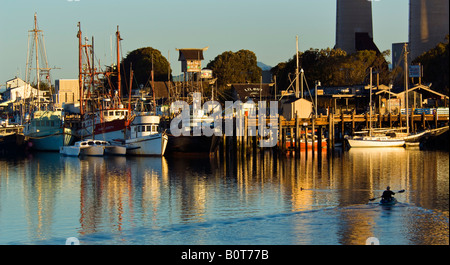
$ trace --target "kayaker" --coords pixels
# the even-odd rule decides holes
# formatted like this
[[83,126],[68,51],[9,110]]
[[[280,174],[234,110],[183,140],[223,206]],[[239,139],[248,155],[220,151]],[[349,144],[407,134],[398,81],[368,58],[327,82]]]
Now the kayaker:
[[394,198],[392,196],[396,194],[394,192],[390,190],[390,186],[387,186],[386,190],[383,192],[382,196],[381,196],[384,201],[390,201]]

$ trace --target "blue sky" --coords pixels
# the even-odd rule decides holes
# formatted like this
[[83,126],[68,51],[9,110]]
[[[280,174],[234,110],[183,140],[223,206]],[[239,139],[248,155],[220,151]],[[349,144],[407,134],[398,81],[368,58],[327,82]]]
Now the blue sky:
[[[169,0],[72,0],[0,0],[0,85],[17,75],[24,78],[25,72],[28,32],[33,26],[33,15],[37,12],[39,28],[44,31],[49,66],[60,68],[52,71],[52,79],[77,78],[77,22],[81,22],[83,36],[90,38],[94,35],[96,56],[104,66],[111,63],[110,38],[114,38],[117,25],[119,25],[122,38],[122,48],[123,56],[135,49],[149,46],[160,50],[167,59],[169,53],[174,76],[179,74],[181,68],[175,48],[201,48],[209,46],[205,54],[204,66],[215,57],[225,51],[235,51],[246,49],[253,51],[261,62],[273,66],[280,62],[286,61],[295,54],[295,36],[299,35],[299,50],[303,51],[312,48],[322,48],[333,47],[335,42],[336,0]],[[372,2],[374,39],[380,50],[391,49],[392,43],[408,41],[408,0],[381,0]]]

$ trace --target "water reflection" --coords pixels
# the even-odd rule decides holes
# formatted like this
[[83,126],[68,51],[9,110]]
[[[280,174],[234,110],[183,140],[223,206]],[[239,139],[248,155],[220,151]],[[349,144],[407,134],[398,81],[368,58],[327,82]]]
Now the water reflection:
[[[388,242],[395,244],[448,244],[448,153],[407,150],[394,148],[381,151],[374,149],[354,149],[329,156],[282,157],[272,152],[259,153],[255,156],[238,154],[234,157],[216,158],[91,157],[81,158],[62,157],[58,154],[40,153],[19,161],[0,159],[0,243],[16,242],[23,243],[72,236],[84,237],[95,234],[117,235],[144,228],[159,231],[176,231],[170,241],[165,243],[174,244],[183,243],[182,238],[177,237],[180,230],[185,233],[192,230],[189,225],[200,224],[202,228],[195,230],[195,235],[189,242],[214,244],[219,242],[245,244],[238,235],[219,236],[218,230],[236,229],[245,231],[252,244],[258,237],[247,234],[256,227],[255,234],[267,232],[262,237],[268,245],[276,239],[285,244],[363,244],[368,237],[392,233],[398,238]],[[396,196],[401,203],[397,208],[385,209],[375,204],[368,204],[368,199],[379,196],[388,184],[394,190],[407,189],[405,193]],[[135,242],[136,238],[143,238],[136,243],[156,243],[142,235],[133,234],[133,239],[111,239],[114,244]],[[394,219],[398,223],[391,227],[389,223]],[[286,235],[278,239],[277,234]]]

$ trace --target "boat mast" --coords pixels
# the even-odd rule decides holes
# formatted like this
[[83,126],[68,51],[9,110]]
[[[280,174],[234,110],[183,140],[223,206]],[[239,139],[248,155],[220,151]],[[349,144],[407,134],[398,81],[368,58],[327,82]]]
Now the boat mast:
[[[37,12],[34,15],[34,22],[33,29],[29,30],[27,52],[26,72],[25,79],[26,83],[30,84],[31,73],[33,62],[33,56],[36,61],[35,63],[36,79],[37,101],[38,101],[37,105],[38,109],[41,109],[41,81],[40,76],[45,75],[45,80],[47,80],[50,95],[54,93],[51,82],[50,75],[50,69],[61,69],[59,68],[49,68],[47,58],[44,37],[42,31],[38,29],[37,20]],[[42,63],[43,67],[40,66]],[[35,54],[32,53],[35,52]]]
[[369,86],[370,90],[370,96],[369,113],[369,137],[373,136],[372,135],[372,67],[370,67],[370,82]]
[[409,120],[408,95],[408,71],[407,54],[408,54],[407,47],[407,43],[405,43],[404,46],[404,68],[405,74],[404,72],[405,80],[405,96],[406,114],[406,120],[407,134],[409,134]]
[[296,36],[296,65],[295,76],[296,80],[295,87],[295,97],[298,98],[299,98],[299,64],[298,47],[298,36]]
[[153,108],[155,115],[156,113],[156,101],[155,99],[156,95],[156,91],[154,81],[154,73],[153,56],[153,51],[152,53],[152,63],[151,78],[153,93],[153,99],[152,97],[153,104]]
[[120,26],[117,26],[116,39],[117,45],[116,43],[117,49],[117,69],[118,77],[117,82],[119,98],[121,99],[122,95],[121,90],[121,82],[120,65],[120,40],[122,40],[120,36],[119,27]]
[[36,74],[37,82],[38,100],[38,107],[39,111],[41,107],[40,104],[40,86],[39,67],[39,58],[38,53],[39,55],[38,42],[38,34],[39,30],[37,30],[37,13],[35,13],[34,18],[34,26],[33,33],[34,31],[34,36],[36,51]]
[[79,28],[78,32],[77,37],[79,40],[79,75],[78,79],[79,89],[80,111],[81,116],[83,116],[84,112],[83,107],[83,90],[82,71],[82,34],[81,29],[80,22],[78,22],[78,28]]

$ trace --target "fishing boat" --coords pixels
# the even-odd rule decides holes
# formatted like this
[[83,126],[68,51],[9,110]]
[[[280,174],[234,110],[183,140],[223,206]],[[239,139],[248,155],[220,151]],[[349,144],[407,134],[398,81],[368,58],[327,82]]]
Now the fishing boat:
[[[88,138],[106,141],[111,141],[117,138],[124,138],[131,114],[130,99],[128,108],[124,107],[122,100],[120,65],[120,34],[118,29],[116,33],[117,39],[117,60],[116,73],[114,67],[110,67],[104,72],[99,70],[101,66],[94,66],[94,59],[92,64],[82,64],[83,60],[89,62],[90,58],[94,58],[93,39],[92,44],[88,44],[88,40],[84,38],[85,44],[82,43],[83,40],[80,23],[78,24],[79,30],[77,36],[79,40],[79,83],[80,95],[85,95],[80,98],[80,111],[81,121],[76,133],[81,139]],[[113,74],[117,76],[117,90],[113,88],[110,78]],[[109,87],[103,88],[100,84],[108,79]],[[103,91],[95,94],[90,91]],[[106,80],[101,80],[106,77]]]
[[33,114],[33,118],[24,126],[24,134],[29,143],[30,147],[35,150],[46,151],[59,151],[61,146],[65,146],[70,145],[73,139],[72,129],[68,128],[64,126],[64,112],[60,110],[52,111],[48,110],[46,111],[35,111]]
[[[30,83],[31,77],[31,71],[33,64],[32,59],[36,57],[34,70],[36,70],[35,76],[37,93],[33,98],[29,105],[25,105],[32,117],[24,126],[24,135],[31,149],[42,151],[59,151],[61,146],[70,145],[73,139],[72,129],[66,127],[64,123],[64,118],[65,114],[63,110],[55,108],[54,103],[50,97],[46,97],[44,91],[41,90],[42,85],[46,84],[50,89],[50,94],[52,86],[51,77],[45,50],[45,45],[38,46],[43,43],[43,35],[37,26],[37,16],[35,12],[34,19],[34,28],[30,32],[27,56],[27,60],[26,83]],[[37,52],[39,46],[42,52]],[[41,76],[46,78],[41,80]]]
[[176,136],[171,133],[168,134],[169,139],[168,148],[167,152],[173,154],[210,154],[215,152],[219,146],[220,140],[221,142],[221,137],[217,137],[214,133],[212,136],[198,135],[194,135],[194,128],[202,128],[202,124],[207,126],[214,123],[214,119],[205,115],[202,110],[196,115],[190,115],[190,119],[185,123],[190,125],[182,128],[186,131],[181,133],[181,135]]
[[163,132],[159,132],[160,117],[147,112],[138,112],[136,115],[130,125],[130,127],[127,131],[127,139],[115,139],[116,142],[120,142],[126,146],[126,152],[128,155],[149,156],[164,156],[168,142],[168,136]]
[[87,139],[88,140],[77,141],[74,145],[70,146],[61,146],[60,149],[60,153],[67,156],[78,156],[82,155],[89,156],[102,156],[104,155],[105,145],[106,144],[101,141],[97,140]]
[[15,125],[11,125],[7,123],[0,125],[0,153],[10,153],[23,151],[26,145],[25,138],[23,134],[23,126]]
[[[319,142],[318,138],[315,134],[314,137],[314,141],[310,133],[308,133],[308,138],[306,142],[305,143],[304,134],[302,136],[299,141],[300,145],[299,147],[301,151],[306,150],[312,150],[313,147],[315,149],[313,150],[318,150],[320,148],[327,148],[327,140],[323,136],[321,142]],[[290,136],[286,141],[286,147],[289,151],[289,149],[294,149],[295,147],[295,139],[291,139]]]
[[85,117],[81,123],[81,128],[77,131],[77,135],[81,138],[89,138],[100,139],[106,141],[111,141],[118,138],[123,138],[127,123],[127,118],[129,113],[129,109],[120,106],[116,108],[110,108],[85,115]]

